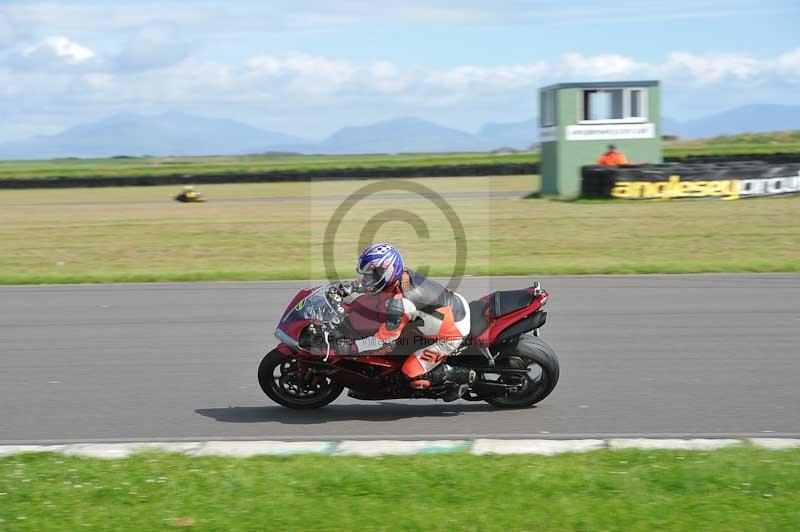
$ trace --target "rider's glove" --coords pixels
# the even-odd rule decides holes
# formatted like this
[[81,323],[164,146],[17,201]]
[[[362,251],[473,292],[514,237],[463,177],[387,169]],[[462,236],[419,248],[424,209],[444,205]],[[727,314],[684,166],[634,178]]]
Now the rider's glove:
[[351,293],[366,293],[366,290],[361,281],[357,279],[356,281],[350,282],[348,280],[347,284],[349,284],[351,288]]
[[337,291],[339,295],[343,298],[347,297],[354,291],[354,287],[352,283],[348,281],[344,281],[339,284]]
[[358,281],[342,281],[337,288],[338,294],[343,298],[347,297],[354,293],[363,293],[364,291],[362,284]]

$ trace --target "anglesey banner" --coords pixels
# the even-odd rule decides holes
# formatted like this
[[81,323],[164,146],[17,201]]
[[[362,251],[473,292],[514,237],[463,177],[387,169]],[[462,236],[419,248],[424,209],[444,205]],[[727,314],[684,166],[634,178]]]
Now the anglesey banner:
[[636,165],[615,167],[592,165],[582,167],[582,196],[590,198],[647,199],[712,198],[730,200],[800,193],[800,164],[771,165],[759,162],[755,165],[742,165],[735,163],[719,163],[711,165]]
[[748,197],[767,196],[800,192],[800,174],[792,177],[745,179],[704,180],[682,181],[679,175],[671,175],[667,181],[654,182],[640,181],[618,181],[611,191],[611,196],[615,198],[628,199],[659,199],[682,198],[709,198],[713,197],[730,200]]

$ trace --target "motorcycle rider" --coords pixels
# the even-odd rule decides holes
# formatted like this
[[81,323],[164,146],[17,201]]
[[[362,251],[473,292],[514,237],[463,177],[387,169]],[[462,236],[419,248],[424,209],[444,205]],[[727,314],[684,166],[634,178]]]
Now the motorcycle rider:
[[416,272],[404,267],[402,256],[395,247],[387,243],[378,243],[368,247],[359,255],[356,270],[360,277],[358,284],[361,290],[375,294],[383,292],[390,296],[385,305],[385,319],[380,325],[376,333],[366,338],[356,340],[342,339],[337,340],[337,350],[344,355],[386,355],[394,349],[395,342],[409,323],[413,323],[416,328],[424,337],[422,347],[407,358],[402,367],[402,372],[409,380],[410,388],[421,390],[439,387],[446,389],[441,398],[448,402],[461,398],[475,378],[475,371],[467,368],[450,366],[442,363],[458,349],[470,331],[470,311],[468,303],[461,295],[451,291],[440,284]]

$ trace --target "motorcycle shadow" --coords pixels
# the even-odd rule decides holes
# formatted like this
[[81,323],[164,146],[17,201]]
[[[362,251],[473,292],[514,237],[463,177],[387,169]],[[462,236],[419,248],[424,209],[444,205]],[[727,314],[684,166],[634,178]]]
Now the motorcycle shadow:
[[257,423],[274,422],[291,425],[321,424],[330,422],[353,421],[389,422],[403,419],[422,418],[452,417],[472,412],[487,412],[495,409],[490,405],[477,403],[439,404],[418,405],[384,403],[380,404],[361,404],[331,405],[319,410],[293,410],[278,406],[271,406],[212,408],[198,409],[194,412],[224,423]]

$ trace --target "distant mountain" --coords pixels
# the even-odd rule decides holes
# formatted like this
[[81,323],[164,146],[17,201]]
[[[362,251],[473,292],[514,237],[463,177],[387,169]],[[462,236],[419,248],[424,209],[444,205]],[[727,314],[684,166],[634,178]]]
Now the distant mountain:
[[681,122],[665,118],[662,122],[662,131],[666,134],[677,134],[681,139],[686,139],[754,132],[789,130],[800,130],[800,106],[769,104],[755,104],[735,108],[690,121]]
[[[328,154],[426,152],[488,151],[503,147],[525,149],[538,140],[538,127],[536,119],[505,123],[487,123],[475,134],[447,127],[414,117],[397,118],[368,125],[344,127],[323,141],[317,142],[261,129],[232,120],[201,117],[182,113],[168,113],[156,116],[129,114],[117,115],[101,121],[67,129],[59,134],[0,144],[0,159],[35,159],[65,157],[104,157],[120,155],[152,155],[156,156],[181,155],[230,155],[267,152],[287,152]],[[763,104],[743,106],[698,119],[684,122],[662,118],[663,134],[675,134],[684,139],[751,132],[800,129],[800,106]]]
[[539,126],[537,117],[532,119],[519,122],[499,123],[487,123],[478,131],[478,135],[492,144],[495,148],[506,147],[518,149],[527,149],[538,140],[539,132]]
[[106,157],[120,155],[184,156],[189,155],[231,155],[253,152],[264,146],[283,144],[301,145],[310,141],[296,137],[259,129],[234,120],[209,118],[174,112],[155,116],[131,114],[120,114],[94,123],[73,127],[55,135],[34,137],[27,140],[0,144],[0,158],[11,159],[37,159],[67,157]]
[[323,141],[312,145],[298,146],[284,146],[283,148],[304,153],[344,154],[349,153],[382,153],[484,151],[497,147],[490,141],[469,133],[440,125],[414,117],[405,117],[362,126],[352,126],[342,128]]

